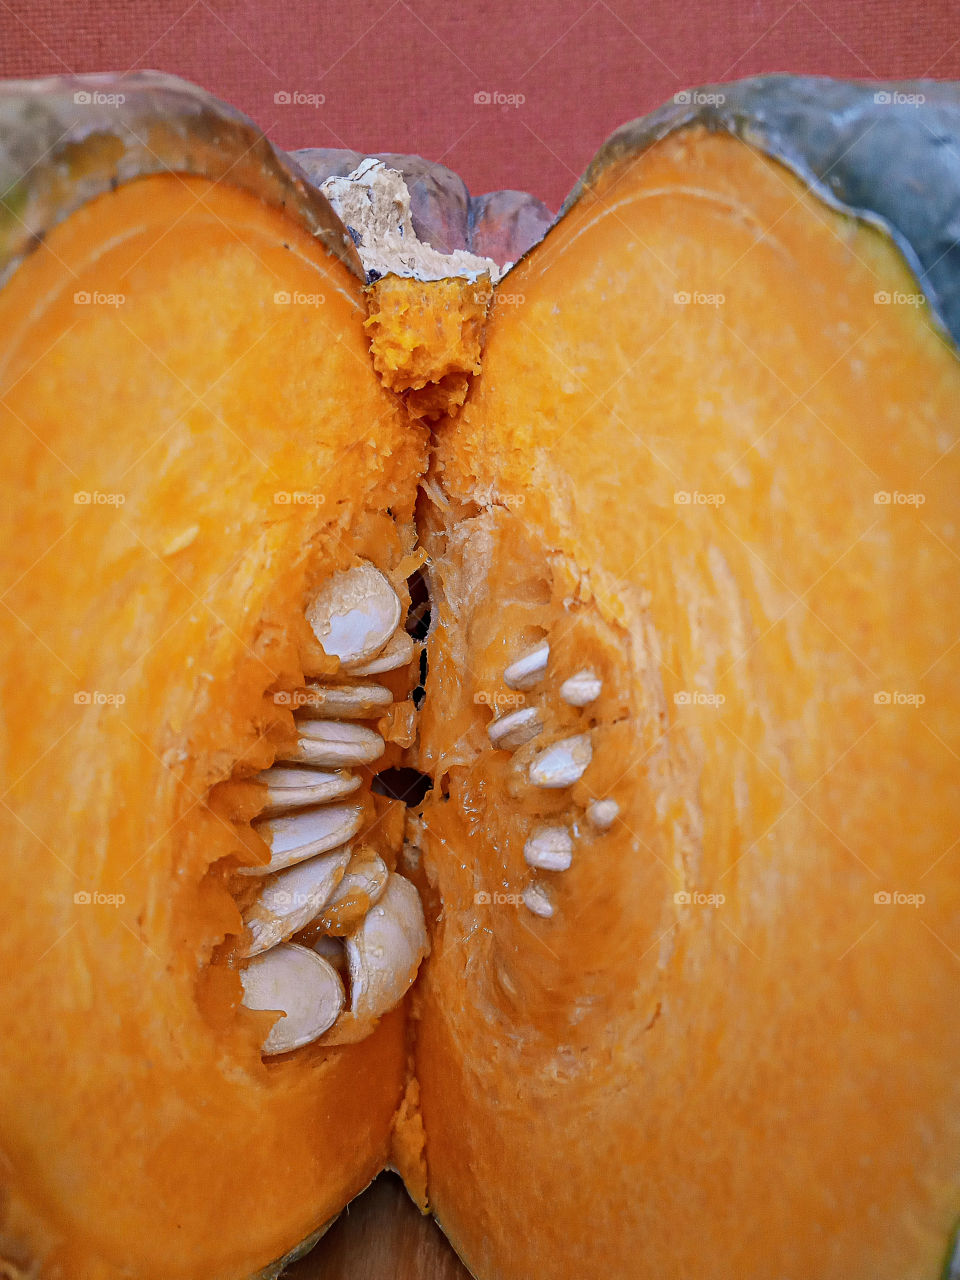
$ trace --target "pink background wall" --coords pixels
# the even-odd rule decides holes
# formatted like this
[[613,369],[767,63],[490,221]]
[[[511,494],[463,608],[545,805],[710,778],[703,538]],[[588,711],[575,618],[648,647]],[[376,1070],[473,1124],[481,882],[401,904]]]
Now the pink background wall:
[[[506,186],[529,189],[555,208],[613,127],[658,105],[686,86],[779,70],[853,77],[960,77],[960,14],[956,2],[877,0],[647,0],[556,0],[552,3],[482,0],[472,5],[426,0],[359,0],[319,3],[308,0],[160,0],[79,2],[68,0],[0,0],[0,76],[20,77],[82,71],[156,68],[186,76],[243,109],[281,146],[345,146],[367,151],[415,151],[460,171],[474,193]],[[502,104],[474,102],[477,92],[507,96]],[[284,91],[291,103],[274,101]]]

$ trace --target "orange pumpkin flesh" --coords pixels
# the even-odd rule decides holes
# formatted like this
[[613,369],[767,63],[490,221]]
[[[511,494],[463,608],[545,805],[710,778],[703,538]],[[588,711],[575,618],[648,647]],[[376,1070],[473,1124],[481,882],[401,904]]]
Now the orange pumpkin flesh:
[[[5,346],[0,387],[15,497],[4,510],[9,577],[4,703],[11,732],[4,842],[9,869],[2,951],[0,1145],[7,1164],[3,1256],[48,1275],[223,1280],[254,1273],[319,1229],[390,1159],[479,1277],[612,1275],[930,1277],[941,1260],[958,1201],[958,1038],[952,1014],[960,892],[951,873],[957,734],[948,652],[957,632],[953,511],[958,380],[955,357],[921,313],[872,305],[874,292],[916,289],[880,234],[828,211],[782,170],[738,142],[687,131],[607,170],[510,277],[509,301],[492,307],[481,373],[459,415],[429,434],[373,373],[361,286],[290,218],[227,186],[173,176],[142,179],[86,205],[53,231],[0,291]],[[261,1060],[258,1046],[272,1017],[242,1010],[232,946],[242,926],[225,867],[266,856],[248,824],[259,804],[251,777],[293,736],[292,716],[273,691],[295,689],[317,655],[302,609],[330,573],[366,556],[402,583],[427,548],[435,616],[417,750],[391,746],[378,766],[415,762],[436,780],[403,865],[423,894],[434,947],[412,998],[359,1044]],[[522,702],[544,706],[545,738],[510,755],[489,746],[488,720],[521,703],[501,675],[524,646],[550,639],[549,675]],[[537,874],[554,899],[553,919],[540,920],[515,902],[532,878],[522,848],[535,822],[573,818],[577,840],[571,871]],[[589,728],[594,760],[570,790],[534,791],[522,773],[539,745]],[[369,837],[393,863],[403,836],[398,806],[369,798]],[[586,666],[604,678],[601,697],[580,711],[558,699],[561,680]],[[621,808],[607,833],[590,832],[581,811],[606,796]],[[878,890],[925,894],[923,911],[874,903]],[[874,503],[875,491],[923,492],[924,507]],[[925,695],[923,707],[874,701],[883,690]],[[385,678],[400,700],[416,678],[405,669]],[[92,891],[125,896],[120,905],[73,900]],[[725,295],[721,305],[674,300],[680,294]],[[81,291],[125,301],[77,306]]]

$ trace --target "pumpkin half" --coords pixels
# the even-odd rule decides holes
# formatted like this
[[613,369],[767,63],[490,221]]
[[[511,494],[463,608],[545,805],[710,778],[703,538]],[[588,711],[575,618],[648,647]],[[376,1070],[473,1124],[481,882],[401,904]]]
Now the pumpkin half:
[[54,1280],[234,1280],[273,1276],[390,1163],[480,1280],[635,1277],[932,1280],[946,1266],[960,1206],[960,1030],[954,1013],[960,957],[957,647],[960,279],[951,238],[960,114],[952,87],[766,79],[699,93],[613,135],[551,226],[539,202],[513,192],[473,199],[453,174],[413,158],[276,152],[245,118],[186,83],[152,73],[7,85],[0,94],[0,399],[4,444],[2,923],[0,934],[0,1275]]

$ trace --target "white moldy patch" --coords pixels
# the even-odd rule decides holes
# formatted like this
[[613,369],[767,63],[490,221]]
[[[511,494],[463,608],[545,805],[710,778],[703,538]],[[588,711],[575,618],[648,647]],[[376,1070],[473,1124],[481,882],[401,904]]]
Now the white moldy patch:
[[388,274],[428,281],[460,276],[473,281],[487,273],[495,284],[503,274],[501,268],[491,259],[460,250],[447,255],[418,239],[412,223],[409,192],[402,174],[372,157],[367,157],[347,177],[331,176],[320,187],[354,240],[369,282]]

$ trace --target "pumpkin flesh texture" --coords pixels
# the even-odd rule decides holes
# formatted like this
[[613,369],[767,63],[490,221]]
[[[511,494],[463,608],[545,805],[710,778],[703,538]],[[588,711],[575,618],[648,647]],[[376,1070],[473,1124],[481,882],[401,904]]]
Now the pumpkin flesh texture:
[[[442,427],[434,471],[451,505],[431,518],[437,614],[422,727],[423,755],[439,781],[425,808],[424,865],[440,912],[418,998],[417,1056],[431,1207],[471,1270],[485,1279],[641,1276],[927,1279],[939,1268],[960,1197],[960,1029],[954,1014],[958,937],[955,640],[960,622],[956,580],[959,374],[955,355],[920,309],[874,303],[875,292],[917,293],[899,257],[877,232],[827,210],[791,175],[740,142],[690,129],[608,169],[509,277],[516,305],[493,308],[481,377],[459,418]],[[522,648],[548,636],[552,662],[541,688],[553,736],[595,723],[593,761],[567,801],[526,784],[516,758],[490,749],[484,730],[493,706],[511,709],[501,672]],[[550,876],[555,917],[540,921],[508,899],[477,902],[475,894],[518,894],[531,877],[521,850],[533,818],[569,819],[593,796],[617,799],[621,818],[602,836],[578,824],[572,869]],[[585,665],[605,676],[602,699],[577,714],[558,702],[558,683]],[[921,907],[876,904],[881,891],[925,895]],[[924,505],[875,503],[876,491],[924,494]],[[874,701],[883,692],[925,695],[923,706]],[[723,894],[720,906],[674,894]]]
[[[286,217],[227,185],[171,176],[142,179],[81,207],[27,258],[0,293],[0,321],[7,336],[0,377],[10,489],[3,513],[7,566],[4,639],[5,766],[13,783],[4,805],[5,897],[2,955],[0,1125],[6,1255],[43,1261],[44,1274],[234,1280],[266,1265],[330,1218],[386,1163],[390,1122],[405,1085],[404,1014],[396,1010],[361,1044],[263,1063],[258,1047],[274,1015],[245,1012],[224,939],[242,928],[222,867],[265,858],[265,848],[242,819],[256,813],[252,787],[223,781],[262,768],[293,734],[292,717],[267,691],[301,683],[300,655],[310,648],[302,607],[325,576],[360,554],[394,567],[413,546],[413,500],[424,443],[370,369],[362,290],[351,274]],[[123,903],[74,901],[77,894],[123,895]],[[383,805],[369,821],[397,827]]]

